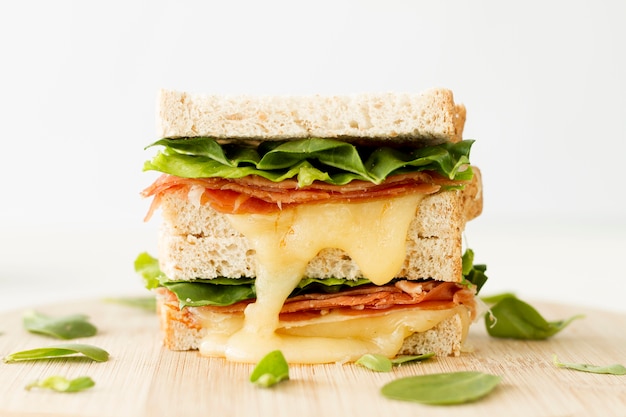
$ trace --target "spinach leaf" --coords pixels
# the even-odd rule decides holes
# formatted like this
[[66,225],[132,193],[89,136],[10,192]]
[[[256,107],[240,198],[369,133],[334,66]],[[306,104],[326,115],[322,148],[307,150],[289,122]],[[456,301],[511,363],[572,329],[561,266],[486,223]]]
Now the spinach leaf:
[[78,314],[61,317],[52,317],[33,311],[27,311],[23,317],[23,324],[26,330],[32,333],[40,334],[60,339],[71,339],[94,336],[97,332],[97,328],[88,321],[88,317],[84,315]]
[[463,281],[460,283],[465,285],[469,283],[476,286],[476,293],[477,295],[488,279],[487,275],[485,274],[487,267],[483,264],[474,265],[474,250],[467,248],[462,257],[462,267]]
[[[135,271],[142,275],[147,289],[151,289],[161,286],[168,288],[178,297],[180,307],[191,306],[197,307],[207,305],[222,306],[231,305],[238,302],[256,298],[255,279],[251,278],[232,278],[220,277],[212,279],[197,279],[189,281],[169,281],[159,268],[158,260],[146,253],[141,253],[135,261]],[[364,278],[353,280],[334,278],[327,278],[321,279],[304,277],[292,292],[290,297],[308,293],[336,293],[349,288],[372,284],[370,280]],[[487,278],[483,271],[487,268],[480,265],[470,265],[468,269],[470,273],[465,282],[466,285],[474,285],[480,288]]]
[[220,285],[207,280],[202,282],[197,281],[183,282],[164,282],[163,286],[167,288],[175,294],[179,300],[180,307],[192,306],[193,307],[209,305],[214,306],[228,306],[240,301],[256,298],[256,292],[253,284],[231,285]]
[[556,355],[553,355],[553,361],[554,365],[561,368],[565,368],[578,371],[599,374],[626,375],[626,367],[620,364],[615,364],[600,366],[591,364],[577,363],[563,363],[558,360]]
[[430,352],[425,354],[417,355],[402,355],[396,357],[390,360],[394,366],[399,366],[403,364],[418,361],[423,361],[431,358],[435,356],[435,352]]
[[99,362],[107,361],[109,356],[108,352],[98,347],[85,344],[59,344],[42,348],[38,348],[16,352],[6,356],[3,359],[5,363],[58,358],[87,358]]
[[388,372],[392,370],[393,364],[389,358],[381,354],[373,354],[365,354],[355,361],[355,364],[360,365],[374,371],[379,372]]
[[138,255],[134,263],[134,267],[135,271],[142,276],[146,289],[154,289],[160,286],[161,281],[166,278],[160,269],[158,260],[147,253],[143,252]]
[[276,350],[269,353],[261,359],[255,367],[250,377],[250,381],[258,386],[266,388],[274,385],[284,380],[289,379],[289,366],[284,356],[280,350]]
[[381,354],[366,354],[360,357],[355,363],[374,371],[379,372],[390,372],[394,366],[399,366],[403,364],[411,362],[426,360],[436,355],[432,352],[424,354],[418,355],[402,355],[391,359]]
[[489,296],[485,296],[481,297],[481,300],[487,304],[493,305],[505,298],[512,297],[516,297],[514,293],[510,292],[505,292],[503,293],[496,294]]
[[35,381],[27,385],[24,389],[29,390],[33,388],[39,388],[50,389],[59,392],[78,392],[93,387],[95,383],[90,377],[86,376],[78,377],[70,380],[62,376],[51,376],[41,380]]
[[468,140],[455,143],[448,143],[405,151],[383,147],[375,150],[332,139],[312,138],[281,142],[265,142],[257,149],[248,146],[220,145],[214,138],[200,137],[181,139],[162,139],[148,146],[164,146],[153,159],[144,163],[144,170],[154,170],[185,178],[208,178],[212,177],[239,178],[251,175],[257,175],[276,182],[296,177],[299,187],[305,187],[317,180],[337,185],[343,185],[354,180],[368,181],[379,184],[392,174],[427,170],[436,172],[450,179],[459,180],[469,180],[474,176],[469,163],[469,152],[474,141]]
[[499,376],[471,371],[430,374],[400,378],[384,385],[381,392],[387,398],[433,405],[444,405],[459,404],[477,400],[491,392],[499,383],[501,379]]
[[563,329],[576,319],[583,317],[582,315],[577,315],[565,320],[555,321],[547,321],[535,308],[513,296],[502,297],[491,309],[489,314],[485,315],[485,322],[488,334],[493,337],[502,338],[509,338],[531,340],[539,340],[546,339],[554,335]]

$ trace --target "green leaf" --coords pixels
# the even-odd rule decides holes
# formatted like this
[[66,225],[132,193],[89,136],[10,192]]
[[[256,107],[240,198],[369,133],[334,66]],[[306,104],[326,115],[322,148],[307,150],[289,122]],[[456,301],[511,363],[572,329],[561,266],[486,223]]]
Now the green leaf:
[[[231,305],[237,302],[255,298],[256,293],[254,284],[255,280],[250,278],[230,278],[220,277],[212,279],[198,279],[190,281],[169,281],[159,268],[158,260],[146,253],[141,253],[135,262],[135,270],[142,275],[148,289],[164,286],[172,291],[178,297],[181,307],[190,306],[198,307],[207,305],[222,306]],[[361,285],[371,284],[370,280],[364,279],[350,280],[334,278],[321,279],[313,278],[304,278],[293,291],[292,296],[309,292],[318,292],[335,293],[345,288],[353,287]],[[152,302],[147,305],[152,309]]]
[[462,274],[465,276],[469,275],[473,266],[474,256],[474,252],[473,250],[468,248],[464,253],[462,256]]
[[153,159],[144,163],[144,170],[154,170],[185,178],[239,178],[254,174],[276,182],[296,177],[299,187],[306,187],[316,180],[342,186],[353,180],[369,181],[378,184],[390,175],[428,170],[436,172],[450,179],[463,181],[472,179],[473,173],[469,165],[469,155],[473,140],[467,140],[455,143],[448,143],[417,149],[401,150],[384,147],[375,150],[332,139],[313,138],[281,142],[264,142],[257,150],[248,146],[220,145],[214,138],[203,137],[182,139],[162,139],[149,146],[164,146]]
[[319,292],[328,293],[337,293],[345,289],[364,285],[371,284],[371,281],[365,278],[360,278],[355,280],[351,280],[342,278],[325,278],[321,279],[317,278],[308,278],[308,277],[301,280],[290,296],[293,296],[305,293]]
[[9,363],[23,361],[39,360],[59,358],[87,358],[99,362],[107,361],[109,356],[108,352],[98,347],[85,344],[60,344],[51,346],[21,351],[13,353],[4,357],[4,362]]
[[476,294],[478,294],[488,279],[487,275],[485,274],[487,267],[483,264],[474,265],[474,253],[472,249],[467,249],[462,256],[462,268],[463,280],[462,284],[470,283],[476,287]]
[[626,367],[620,364],[616,364],[600,366],[591,364],[577,363],[563,363],[558,360],[556,355],[553,355],[553,361],[554,365],[561,368],[565,368],[578,371],[599,374],[622,375],[626,375]]
[[213,283],[211,279],[206,281],[174,282],[165,282],[162,284],[177,296],[181,308],[188,306],[196,307],[209,305],[214,306],[228,306],[240,301],[251,299],[256,297],[256,292],[253,283],[243,283],[240,285],[221,285],[217,282]]
[[251,382],[257,385],[265,388],[270,387],[284,380],[289,379],[289,366],[284,356],[280,350],[275,350],[263,357],[255,367],[250,377]]
[[[159,146],[169,147],[178,154],[183,155],[206,157],[214,161],[227,166],[235,167],[236,163],[229,159],[220,145],[214,140],[205,140],[205,138],[190,138],[183,140],[178,140],[175,142],[175,146],[169,146],[171,141],[168,139],[162,139],[149,146]],[[250,158],[250,153],[241,153],[240,156],[244,159]]]
[[377,372],[388,372],[392,370],[393,365],[390,359],[384,355],[378,354],[365,354],[355,361],[356,364]]
[[62,376],[51,376],[41,380],[35,381],[27,385],[24,389],[29,390],[33,388],[39,388],[50,389],[59,392],[78,392],[92,387],[96,384],[90,377],[86,376],[79,377],[70,380]]
[[366,354],[360,357],[355,363],[377,372],[388,372],[392,370],[393,366],[399,366],[403,364],[418,361],[423,361],[435,356],[434,352],[418,355],[403,355],[390,359],[383,355],[379,354]]
[[495,304],[502,300],[502,299],[511,297],[515,298],[516,297],[514,293],[510,292],[505,292],[503,293],[495,294],[490,296],[482,297],[481,296],[481,300],[487,304]]
[[396,357],[390,360],[394,366],[399,366],[406,363],[414,362],[418,361],[420,362],[431,358],[435,356],[435,352],[424,353],[426,354],[416,355],[402,355]]
[[381,392],[387,398],[433,405],[446,405],[459,404],[474,401],[490,393],[499,383],[501,379],[499,376],[471,371],[422,375],[402,378],[395,380],[383,386]]
[[543,318],[538,311],[528,304],[512,296],[501,298],[491,309],[490,314],[486,314],[485,321],[488,333],[491,337],[520,339],[529,340],[540,340],[549,338],[562,330],[574,320],[584,316],[578,315],[574,316],[566,320],[554,321],[550,322]]
[[356,147],[350,143],[327,139],[311,138],[284,142],[265,153],[257,165],[257,169],[266,170],[286,169],[296,165],[305,160],[311,161],[313,160],[326,166],[357,174],[368,180],[373,180],[366,169]]
[[153,289],[159,287],[161,280],[165,278],[164,274],[161,271],[159,265],[158,260],[145,252],[138,255],[134,263],[135,272],[141,275],[144,280],[145,286],[148,289]]
[[97,328],[88,321],[88,317],[84,315],[78,314],[61,317],[52,317],[33,311],[27,311],[23,317],[23,325],[29,332],[66,340],[78,338],[94,336],[97,332]]

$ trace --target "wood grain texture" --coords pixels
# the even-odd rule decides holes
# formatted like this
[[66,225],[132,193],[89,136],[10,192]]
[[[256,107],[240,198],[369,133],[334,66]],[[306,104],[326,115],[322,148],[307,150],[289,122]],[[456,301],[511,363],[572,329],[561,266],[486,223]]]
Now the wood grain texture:
[[[82,302],[39,307],[38,311],[52,315],[78,313],[88,314],[99,330],[98,336],[75,341],[93,344],[109,351],[111,359],[104,363],[64,359],[22,363],[0,363],[0,417],[48,416],[81,417],[232,416],[352,416],[389,415],[470,416],[481,417],[494,415],[523,416],[626,416],[626,376],[598,375],[557,368],[552,363],[552,355],[556,353],[561,361],[601,364],[626,363],[626,316],[602,311],[556,304],[534,304],[548,320],[556,320],[583,313],[586,317],[573,323],[561,333],[546,341],[522,341],[493,339],[487,336],[482,322],[473,325],[468,341],[473,351],[456,358],[438,358],[422,363],[401,366],[388,373],[376,373],[352,364],[338,365],[290,366],[290,380],[268,389],[258,388],[247,381],[254,366],[198,356],[198,352],[170,352],[161,347],[156,315],[135,308],[93,300]],[[503,381],[489,396],[475,403],[442,407],[400,402],[383,398],[379,390],[385,383],[400,377],[421,374],[463,370],[475,370],[501,375]],[[0,355],[4,356],[15,351],[56,344],[56,340],[26,332],[21,323],[22,311],[0,315]],[[44,390],[25,391],[24,386],[30,382],[50,375],[91,376],[97,384],[94,388],[78,393],[60,393]]]

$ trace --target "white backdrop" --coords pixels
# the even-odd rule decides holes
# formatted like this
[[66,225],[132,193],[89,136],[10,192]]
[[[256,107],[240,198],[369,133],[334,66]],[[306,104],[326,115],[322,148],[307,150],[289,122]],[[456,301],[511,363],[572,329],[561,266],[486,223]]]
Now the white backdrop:
[[141,223],[149,203],[139,198],[138,192],[156,176],[141,171],[143,162],[153,154],[142,149],[156,139],[154,105],[157,90],[162,87],[201,92],[267,94],[321,94],[385,91],[417,92],[433,86],[449,87],[468,110],[465,138],[474,138],[473,163],[481,167],[484,176],[485,208],[482,217],[468,226],[467,237],[481,262],[489,264],[491,290],[514,290],[531,296],[620,308],[622,304],[612,287],[623,285],[626,275],[620,259],[626,254],[626,204],[622,198],[626,144],[626,2],[622,1],[382,1],[161,1],[113,0],[105,2],[36,0],[28,2],[3,2],[0,8],[0,37],[2,45],[0,72],[0,108],[2,136],[0,226],[0,283],[9,283],[17,291],[29,284],[45,290],[41,298],[68,296],[81,289],[116,291],[140,286],[132,271],[132,260],[138,251],[155,248],[157,221]]

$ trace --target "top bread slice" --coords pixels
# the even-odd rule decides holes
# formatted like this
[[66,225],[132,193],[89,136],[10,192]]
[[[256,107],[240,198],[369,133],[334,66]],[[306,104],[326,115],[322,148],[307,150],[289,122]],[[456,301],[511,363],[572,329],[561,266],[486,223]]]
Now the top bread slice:
[[160,138],[176,138],[205,136],[220,139],[244,139],[277,140],[309,138],[335,138],[347,141],[408,141],[431,145],[448,141],[456,142],[461,140],[466,116],[465,106],[454,102],[452,91],[445,89],[431,89],[419,94],[376,93],[340,96],[236,96],[204,95],[168,90],[161,90],[158,98],[157,133]]

